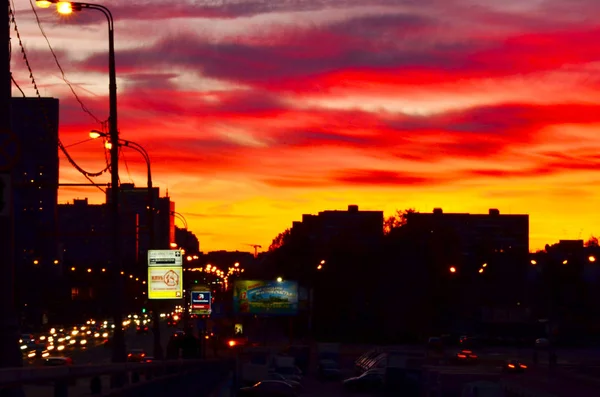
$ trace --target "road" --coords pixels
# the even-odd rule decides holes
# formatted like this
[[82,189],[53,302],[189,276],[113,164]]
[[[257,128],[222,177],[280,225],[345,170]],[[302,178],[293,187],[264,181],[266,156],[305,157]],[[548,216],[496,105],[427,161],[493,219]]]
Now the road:
[[[69,351],[64,354],[53,354],[53,356],[66,356],[71,357],[76,365],[95,364],[110,363],[111,359],[111,349],[103,347],[101,344],[96,346],[84,349],[80,348]],[[152,355],[153,349],[153,336],[152,332],[145,334],[137,334],[134,326],[130,326],[125,331],[125,338],[127,349],[142,349],[146,351],[148,355]],[[91,396],[89,384],[89,379],[81,379],[69,387],[69,397],[84,397]],[[29,385],[24,388],[25,393],[25,397],[45,397],[53,395],[53,390],[51,385]],[[169,338],[175,329],[171,327],[167,327],[166,322],[161,322],[161,339],[163,350],[166,346]],[[102,390],[108,390],[110,383],[110,378],[106,376],[101,377],[102,385]],[[39,363],[26,363],[31,366],[37,366],[41,364]]]
[[574,396],[581,397],[597,397],[600,393],[600,379],[589,377],[582,377],[577,375],[572,371],[559,368],[550,372],[548,368],[531,368],[528,372],[523,374],[510,376],[506,375],[502,377],[502,381],[508,385],[510,389],[521,390],[525,390],[538,394],[545,397],[570,397]]

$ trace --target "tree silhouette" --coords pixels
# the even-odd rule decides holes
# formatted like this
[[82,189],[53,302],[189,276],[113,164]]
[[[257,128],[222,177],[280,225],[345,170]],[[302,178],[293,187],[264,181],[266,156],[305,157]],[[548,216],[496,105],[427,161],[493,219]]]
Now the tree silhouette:
[[268,250],[272,252],[273,251],[283,246],[289,242],[290,241],[291,229],[289,228],[284,231],[278,234],[272,241],[271,245],[270,245]]
[[398,210],[393,214],[384,219],[384,234],[387,235],[393,230],[401,227],[405,225],[407,221],[407,215],[412,213],[416,213],[416,209],[408,209],[404,210]]
[[585,244],[586,247],[597,247],[599,246],[599,242],[598,238],[592,235]]

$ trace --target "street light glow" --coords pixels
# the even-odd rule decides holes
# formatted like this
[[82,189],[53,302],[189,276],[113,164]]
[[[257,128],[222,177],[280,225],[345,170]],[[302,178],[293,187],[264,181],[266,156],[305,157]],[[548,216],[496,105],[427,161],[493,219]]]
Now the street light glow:
[[71,2],[61,1],[56,4],[56,8],[58,13],[62,15],[68,15],[73,13],[73,9],[72,4]]
[[531,265],[535,265],[533,266],[537,265],[537,261],[536,260],[532,260],[530,261]]
[[36,5],[41,8],[48,8],[51,6],[52,2],[45,0],[36,0]]
[[105,148],[109,150],[113,149],[112,148],[112,143],[110,142],[105,142]]
[[565,259],[562,263],[563,265],[567,265],[568,264],[568,260]]
[[455,273],[456,272],[456,268],[453,266],[452,265],[449,269],[449,270],[451,273]]
[[89,137],[93,139],[95,139],[99,138],[104,135],[100,132],[95,130],[93,130],[89,133]]
[[276,281],[278,282],[282,282],[283,281],[282,277],[277,277]]
[[593,256],[589,256],[588,259],[588,261],[592,263],[596,261],[596,258]]

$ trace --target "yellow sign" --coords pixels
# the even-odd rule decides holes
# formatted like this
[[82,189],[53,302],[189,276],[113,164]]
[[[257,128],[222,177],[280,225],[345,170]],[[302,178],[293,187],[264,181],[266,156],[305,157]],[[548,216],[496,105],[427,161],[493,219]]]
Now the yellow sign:
[[182,267],[176,266],[158,266],[156,267],[148,267],[148,299],[181,299],[183,296],[182,281]]

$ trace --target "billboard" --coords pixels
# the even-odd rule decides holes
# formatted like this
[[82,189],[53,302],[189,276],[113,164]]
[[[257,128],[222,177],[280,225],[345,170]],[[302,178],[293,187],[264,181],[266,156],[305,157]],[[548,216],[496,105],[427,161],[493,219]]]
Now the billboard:
[[298,284],[294,281],[280,281],[235,280],[233,302],[235,312],[241,314],[296,315],[298,308]]
[[207,315],[211,313],[211,292],[207,290],[205,291],[190,291],[191,301],[191,314]]
[[180,299],[183,297],[182,282],[182,268],[178,266],[154,266],[148,268],[148,299]]
[[182,252],[179,250],[148,250],[148,267],[159,266],[177,266],[182,267]]

